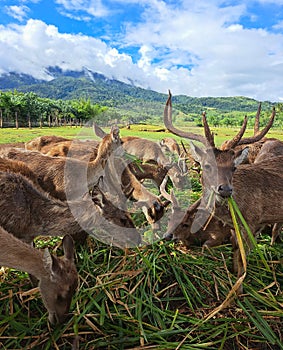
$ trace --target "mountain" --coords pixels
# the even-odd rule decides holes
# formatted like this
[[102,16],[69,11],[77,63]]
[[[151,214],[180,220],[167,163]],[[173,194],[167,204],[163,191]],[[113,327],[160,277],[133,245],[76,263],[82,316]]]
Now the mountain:
[[[61,99],[65,100],[82,98],[91,100],[92,102],[107,106],[112,110],[116,110],[123,115],[137,115],[142,114],[144,119],[148,117],[157,116],[162,117],[163,110],[167,95],[135,86],[134,83],[128,84],[92,71],[86,68],[80,71],[64,71],[58,67],[48,67],[45,72],[48,76],[50,80],[39,80],[25,74],[20,74],[13,72],[0,76],[0,91],[15,90],[22,92],[33,92],[41,97],[53,99]],[[200,98],[181,95],[177,96],[173,96],[174,109],[182,112],[186,114],[191,114],[200,115],[205,109],[210,113],[223,114],[234,112],[251,113],[256,111],[259,102],[253,99],[244,97],[202,97]],[[266,101],[263,105],[263,110],[272,110],[273,103]]]

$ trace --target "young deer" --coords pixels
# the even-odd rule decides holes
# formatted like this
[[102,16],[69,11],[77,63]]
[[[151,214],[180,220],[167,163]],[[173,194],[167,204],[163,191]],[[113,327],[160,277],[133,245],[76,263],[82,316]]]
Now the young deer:
[[[203,150],[197,146],[192,146],[195,155],[200,163],[203,170],[202,179],[203,191],[203,195],[199,204],[200,214],[197,211],[195,220],[191,226],[191,231],[194,232],[198,231],[211,215],[220,220],[226,225],[233,228],[232,222],[226,200],[229,196],[233,196],[248,224],[254,236],[267,224],[274,224],[278,222],[282,222],[283,214],[283,204],[282,200],[283,192],[283,178],[281,169],[282,167],[281,161],[270,162],[263,166],[262,164],[252,164],[240,165],[246,158],[248,153],[246,148],[235,152],[234,149],[240,142],[245,130],[247,120],[245,118],[244,123],[239,133],[221,149],[215,147],[213,134],[211,132],[206,121],[205,115],[203,115],[203,121],[205,129],[205,137],[176,129],[172,124],[172,115],[171,94],[170,92],[164,111],[164,122],[166,127],[173,133],[180,136],[202,142],[207,147]],[[242,275],[243,269],[242,261],[237,243],[233,247],[234,256],[233,259],[234,270],[238,272],[238,276]],[[258,135],[245,140],[245,144],[251,142],[258,141]],[[251,243],[244,229],[244,240],[250,249]],[[216,201],[209,201],[213,195]],[[273,120],[275,113],[273,113],[270,120]]]
[[21,241],[5,230],[0,225],[0,265],[30,273],[38,279],[39,283],[39,288],[43,302],[48,312],[48,319],[51,324],[62,323],[65,319],[69,312],[71,301],[78,284],[78,276],[74,262],[74,252],[73,241],[71,237],[67,235],[63,238],[62,243],[64,251],[64,256],[59,258],[49,253],[47,248],[42,252]]

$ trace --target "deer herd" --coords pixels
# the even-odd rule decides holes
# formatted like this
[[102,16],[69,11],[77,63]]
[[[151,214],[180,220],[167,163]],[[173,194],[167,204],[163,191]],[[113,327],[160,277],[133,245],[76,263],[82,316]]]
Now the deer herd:
[[[275,242],[281,232],[283,221],[283,141],[265,136],[273,124],[275,113],[274,108],[267,126],[259,131],[260,104],[255,119],[254,136],[243,138],[248,123],[246,117],[238,133],[231,139],[216,147],[213,134],[208,125],[205,112],[202,116],[205,136],[178,129],[172,123],[172,97],[170,91],[164,110],[164,123],[169,132],[183,138],[191,140],[191,152],[180,146],[174,138],[166,137],[158,143],[137,137],[120,137],[120,129],[114,125],[108,134],[95,124],[93,128],[95,133],[102,140],[72,140],[55,136],[42,136],[25,143],[24,147],[4,146],[0,148],[0,239],[0,265],[31,273],[31,280],[37,283],[45,306],[48,312],[48,320],[53,324],[63,322],[68,314],[72,298],[79,282],[74,260],[74,241],[81,245],[89,234],[109,244],[125,248],[134,247],[145,243],[141,231],[134,223],[131,213],[141,210],[152,231],[159,234],[161,230],[160,222],[166,212],[168,216],[166,223],[166,231],[160,239],[181,241],[187,247],[197,244],[212,247],[231,241],[233,254],[233,271],[240,277],[243,272],[243,264],[227,202],[232,195],[255,238],[267,226],[272,232],[271,244]],[[202,196],[187,208],[181,208],[173,189],[186,190],[188,186],[190,169],[187,162],[192,156],[201,169]],[[35,236],[61,236],[64,255],[59,258],[49,253],[47,248],[43,252],[31,246]],[[252,246],[247,233],[242,226],[243,237],[248,251]]]

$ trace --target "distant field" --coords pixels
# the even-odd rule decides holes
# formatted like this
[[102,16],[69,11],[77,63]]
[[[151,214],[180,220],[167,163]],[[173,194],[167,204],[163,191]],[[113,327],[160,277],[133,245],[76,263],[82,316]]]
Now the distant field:
[[[25,142],[42,135],[59,135],[68,138],[98,138],[93,133],[92,128],[80,127],[45,127],[41,129],[37,128],[30,129],[26,128],[21,128],[17,129],[13,128],[6,128],[0,129],[0,143]],[[121,128],[121,136],[128,136],[133,135],[146,138],[157,141],[168,136],[178,139],[178,137],[162,130],[165,129],[163,125],[131,125],[131,129]],[[216,144],[219,145],[224,141],[234,136],[238,130],[237,128],[211,128],[215,135]],[[267,137],[274,137],[283,140],[283,130],[273,129],[268,133]],[[185,130],[200,134],[203,134],[203,129],[200,127],[190,127]],[[247,129],[245,136],[249,136],[253,134],[253,129]],[[110,128],[104,128],[107,133]]]

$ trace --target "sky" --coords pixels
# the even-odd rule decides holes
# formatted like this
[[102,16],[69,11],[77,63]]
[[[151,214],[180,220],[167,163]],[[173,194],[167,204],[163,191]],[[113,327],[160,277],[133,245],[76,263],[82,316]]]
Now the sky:
[[13,71],[32,75],[36,78],[50,80],[46,70],[49,66],[57,66],[65,70],[81,70],[85,68],[125,82],[167,94],[169,88],[173,95],[186,95],[195,97],[218,96],[244,96],[262,101],[283,102],[283,0],[114,0],[0,0],[0,74]]

